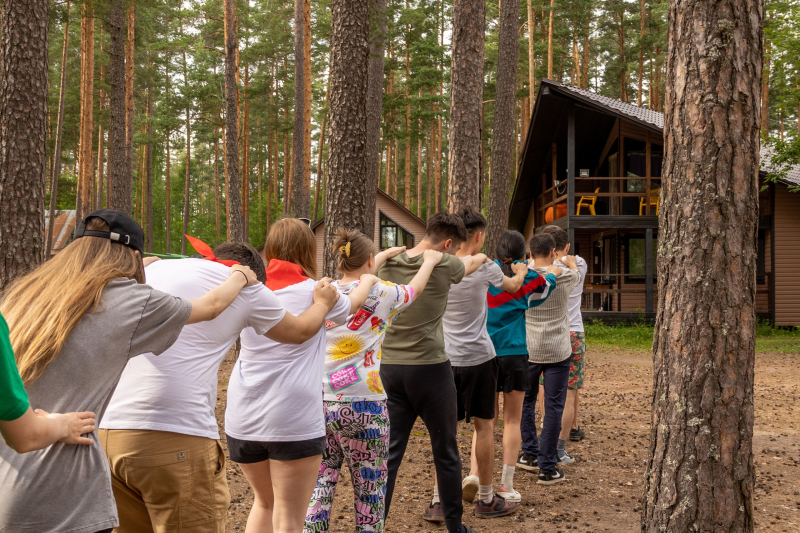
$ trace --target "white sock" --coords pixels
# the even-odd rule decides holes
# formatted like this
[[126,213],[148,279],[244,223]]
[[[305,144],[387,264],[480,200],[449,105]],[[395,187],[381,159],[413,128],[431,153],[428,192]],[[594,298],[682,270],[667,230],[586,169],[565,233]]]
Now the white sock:
[[434,487],[433,494],[432,504],[438,503],[440,502],[438,485],[435,485]]
[[507,492],[513,492],[513,479],[515,471],[515,466],[504,464],[503,467],[501,480],[501,484],[505,487]]
[[493,497],[493,493],[492,486],[491,484],[487,486],[479,485],[478,498],[479,501],[485,503],[491,503]]

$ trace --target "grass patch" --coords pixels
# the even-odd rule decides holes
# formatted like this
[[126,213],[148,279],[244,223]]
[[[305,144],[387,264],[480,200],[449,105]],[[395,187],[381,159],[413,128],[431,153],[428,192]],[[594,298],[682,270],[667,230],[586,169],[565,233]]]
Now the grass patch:
[[[649,325],[636,323],[611,326],[595,320],[585,326],[587,343],[588,347],[651,351],[654,327]],[[771,328],[767,323],[760,323],[757,327],[756,346],[756,352],[763,353],[785,353],[800,354],[800,329]]]

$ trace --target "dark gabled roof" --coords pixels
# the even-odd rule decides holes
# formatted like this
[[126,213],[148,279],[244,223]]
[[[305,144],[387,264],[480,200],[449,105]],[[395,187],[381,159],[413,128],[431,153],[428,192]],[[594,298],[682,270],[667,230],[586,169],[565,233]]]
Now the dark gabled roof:
[[[587,104],[623,118],[633,121],[651,129],[656,129],[663,134],[664,120],[664,114],[659,112],[598,94],[590,91],[562,84],[549,79],[542,79],[541,88],[548,87],[556,92],[568,95]],[[766,146],[762,146],[760,151],[761,167],[762,172],[769,172],[772,150]],[[800,186],[800,165],[790,168],[786,175],[787,185]]]
[[[404,206],[381,189],[377,187],[377,194],[384,197],[394,204],[408,215],[417,221],[424,226],[428,225],[426,222]],[[311,226],[312,232],[320,225],[324,223],[324,216]]]

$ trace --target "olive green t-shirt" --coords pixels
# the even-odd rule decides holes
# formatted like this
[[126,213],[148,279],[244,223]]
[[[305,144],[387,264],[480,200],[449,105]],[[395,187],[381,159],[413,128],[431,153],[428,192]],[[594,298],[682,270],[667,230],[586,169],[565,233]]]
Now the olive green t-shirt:
[[29,406],[28,397],[19,374],[9,338],[9,330],[4,318],[0,314],[0,421],[12,421],[21,417],[27,410]]
[[[465,268],[463,262],[454,255],[445,254],[440,263],[435,267],[423,292],[395,320],[391,320],[383,345],[381,361],[382,365],[414,365],[437,364],[447,361],[445,350],[442,318],[446,309],[450,285],[459,283],[464,276]],[[423,262],[423,254],[411,258],[404,252],[387,261],[380,269],[378,275],[382,280],[400,284],[408,284],[418,272]]]

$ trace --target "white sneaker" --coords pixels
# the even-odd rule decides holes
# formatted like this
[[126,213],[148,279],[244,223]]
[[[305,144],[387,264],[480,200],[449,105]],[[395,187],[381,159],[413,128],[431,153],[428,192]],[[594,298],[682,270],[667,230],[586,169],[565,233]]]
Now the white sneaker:
[[479,480],[478,476],[473,475],[469,475],[463,479],[462,484],[462,497],[463,501],[470,503],[474,502],[479,489]]
[[502,491],[497,490],[496,494],[501,497],[510,502],[517,503],[521,502],[521,494],[517,491],[512,489],[512,492]]

